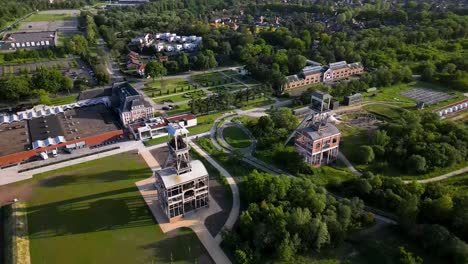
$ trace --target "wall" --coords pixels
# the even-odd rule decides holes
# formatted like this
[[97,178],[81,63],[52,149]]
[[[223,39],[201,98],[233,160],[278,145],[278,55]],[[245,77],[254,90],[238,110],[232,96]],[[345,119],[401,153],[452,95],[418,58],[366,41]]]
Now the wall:
[[69,144],[85,141],[87,146],[92,145],[98,144],[111,139],[118,137],[123,134],[123,130],[117,130],[111,132],[75,140],[69,141],[59,144],[50,146],[22,152],[4,156],[0,157],[0,166],[2,166],[13,163],[17,163],[35,156],[40,152],[52,149],[63,147]]

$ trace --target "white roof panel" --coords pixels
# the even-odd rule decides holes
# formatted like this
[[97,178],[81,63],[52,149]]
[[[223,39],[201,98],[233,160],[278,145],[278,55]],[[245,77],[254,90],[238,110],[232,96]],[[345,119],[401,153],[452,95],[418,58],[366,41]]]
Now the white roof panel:
[[171,167],[172,168],[167,168],[156,172],[162,180],[165,188],[169,188],[201,177],[208,176],[208,172],[203,164],[200,160],[192,160],[191,163],[192,170],[188,172],[178,175],[177,174],[175,169]]

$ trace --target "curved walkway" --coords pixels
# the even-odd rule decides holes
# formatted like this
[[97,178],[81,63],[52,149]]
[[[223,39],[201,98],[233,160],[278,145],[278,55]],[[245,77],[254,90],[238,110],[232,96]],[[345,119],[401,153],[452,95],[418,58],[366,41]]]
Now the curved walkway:
[[[239,216],[240,208],[240,199],[239,190],[237,185],[232,175],[227,171],[212,158],[202,149],[197,145],[192,142],[190,144],[195,151],[196,151],[203,157],[221,173],[227,180],[231,189],[233,197],[233,204],[229,216],[224,225],[223,228],[231,229],[233,227]],[[215,239],[218,244],[222,242],[221,231],[216,235]]]
[[[420,180],[416,180],[416,182],[421,183],[427,183],[441,181],[447,179],[451,177],[457,176],[464,173],[468,172],[468,167],[466,167],[461,169],[447,173],[443,175],[431,178]],[[412,181],[405,180],[404,183],[407,184],[411,183]]]

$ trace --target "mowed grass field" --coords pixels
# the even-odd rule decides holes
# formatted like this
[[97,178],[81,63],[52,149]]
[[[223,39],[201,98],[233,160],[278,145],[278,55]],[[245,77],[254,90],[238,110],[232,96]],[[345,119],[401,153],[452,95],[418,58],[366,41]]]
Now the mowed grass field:
[[34,14],[22,22],[42,22],[55,21],[66,20],[70,20],[73,18],[72,15],[68,14]]
[[235,148],[246,148],[250,146],[251,142],[251,141],[248,135],[243,131],[240,128],[233,126],[229,127],[224,128],[222,137],[223,136],[227,143],[231,146]]
[[124,153],[38,175],[34,178],[32,195],[27,204],[31,258],[32,263],[197,263],[210,260],[203,247],[192,230],[184,229],[169,235],[163,234],[146,205],[134,183],[151,176],[151,171],[143,160],[136,154]]

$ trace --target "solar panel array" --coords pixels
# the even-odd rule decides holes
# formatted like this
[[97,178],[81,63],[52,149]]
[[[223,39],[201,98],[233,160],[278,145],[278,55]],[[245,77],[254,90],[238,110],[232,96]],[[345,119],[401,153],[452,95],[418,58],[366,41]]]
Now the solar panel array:
[[401,93],[402,96],[412,99],[418,102],[424,102],[424,104],[429,105],[436,104],[440,102],[446,101],[455,97],[456,96],[443,92],[435,91],[430,89],[420,88],[416,88]]

